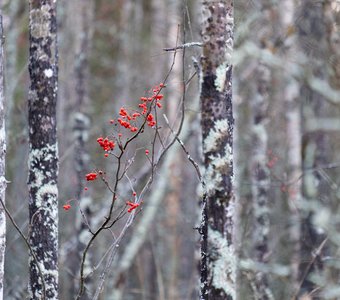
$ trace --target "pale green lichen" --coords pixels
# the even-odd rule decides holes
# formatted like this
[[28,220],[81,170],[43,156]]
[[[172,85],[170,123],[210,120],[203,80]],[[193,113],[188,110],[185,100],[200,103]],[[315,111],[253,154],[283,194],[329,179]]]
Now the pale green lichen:
[[221,156],[220,154],[215,155],[217,156],[211,155],[209,157],[210,161],[211,159],[211,163],[215,168],[215,170],[220,171],[226,171],[228,165],[228,161],[225,156]]
[[51,11],[51,6],[47,4],[41,6],[40,9],[32,9],[30,15],[30,21],[31,31],[30,31],[33,38],[44,38],[48,37],[51,33],[50,30],[51,14],[50,9]]
[[225,61],[223,64],[219,65],[216,69],[216,77],[214,83],[217,90],[218,91],[222,93],[224,91],[226,82],[227,68],[227,64]]
[[227,132],[229,127],[227,119],[221,119],[223,120],[218,120],[215,122],[215,126],[210,130],[208,135],[204,140],[203,145],[205,154],[206,153],[211,151],[215,151],[219,141],[222,140],[226,139],[228,132]]
[[229,153],[225,155],[223,155],[223,156],[219,154],[215,155],[209,155],[210,163],[204,175],[204,179],[206,184],[206,190],[208,195],[213,194],[216,190],[223,191],[225,188],[223,180],[222,174],[227,174],[229,170],[230,167],[231,169],[232,158]]
[[204,179],[206,186],[206,191],[208,195],[209,195],[213,194],[216,190],[220,190],[220,191],[224,189],[224,187],[222,183],[223,182],[223,178],[220,172],[216,172],[216,171],[213,165],[209,165],[204,175]]
[[217,289],[220,289],[224,291],[226,295],[230,295],[234,300],[236,296],[235,282],[236,278],[236,267],[237,263],[235,251],[233,245],[228,245],[228,242],[225,237],[223,237],[221,233],[209,227],[208,230],[208,242],[210,251],[215,251],[213,255],[215,259],[210,262],[210,266],[212,281],[213,286]]
[[[49,161],[53,159],[57,156],[57,144],[49,145],[49,144],[44,147],[40,149],[34,149],[30,151],[29,155],[28,164],[30,169],[34,168],[34,175],[34,179],[29,182],[29,188],[37,188],[36,195],[35,193],[36,198],[34,200],[38,208],[39,207],[43,206],[42,201],[46,195],[48,195],[46,204],[50,204],[53,208],[53,200],[57,197],[58,193],[58,189],[56,183],[50,179],[51,175],[50,171],[45,171],[43,167],[35,168],[35,164],[41,165],[41,161]],[[55,213],[53,209],[50,211]]]

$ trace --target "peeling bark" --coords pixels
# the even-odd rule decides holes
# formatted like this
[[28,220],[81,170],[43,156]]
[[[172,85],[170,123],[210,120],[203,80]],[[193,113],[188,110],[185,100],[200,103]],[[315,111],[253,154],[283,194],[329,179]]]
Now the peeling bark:
[[29,71],[31,81],[29,90],[28,101],[29,141],[29,158],[28,162],[29,172],[28,178],[29,194],[29,206],[30,228],[29,240],[32,250],[35,254],[37,261],[30,255],[29,261],[30,269],[30,280],[29,285],[30,299],[58,299],[58,203],[57,199],[58,193],[57,183],[58,167],[58,159],[56,133],[56,113],[58,66],[57,61],[57,43],[56,0],[30,0],[30,20],[29,24],[30,42]]
[[232,236],[233,231],[234,199],[232,186],[233,174],[233,127],[234,121],[232,111],[232,86],[231,79],[232,75],[231,54],[233,46],[233,2],[229,0],[222,1],[203,1],[203,17],[202,32],[203,46],[202,69],[201,100],[203,147],[205,171],[205,180],[206,197],[203,209],[201,252],[201,299],[235,299],[236,261]]
[[[6,188],[5,169],[6,140],[5,127],[5,122],[4,99],[4,66],[3,33],[2,16],[0,13],[0,198],[3,205],[5,202],[5,192]],[[0,299],[3,299],[4,279],[4,262],[5,258],[6,236],[6,216],[4,207],[0,203]]]

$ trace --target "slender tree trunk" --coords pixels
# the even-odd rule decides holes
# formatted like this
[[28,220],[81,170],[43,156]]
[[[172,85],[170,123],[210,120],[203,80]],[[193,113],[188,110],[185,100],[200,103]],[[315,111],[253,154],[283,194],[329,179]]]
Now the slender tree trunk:
[[29,259],[30,271],[30,281],[29,285],[30,299],[58,299],[58,203],[57,199],[58,191],[57,187],[58,159],[56,133],[56,113],[58,66],[57,61],[57,43],[56,0],[30,0],[30,22],[29,26],[30,40],[29,72],[31,81],[29,90],[28,103],[29,133],[29,174],[28,178],[29,192],[29,215],[30,219],[29,238],[32,252]]
[[6,78],[10,78],[11,80],[6,81],[6,89],[5,93],[6,97],[6,126],[7,130],[6,135],[8,136],[12,127],[13,116],[12,115],[14,105],[15,95],[15,91],[20,75],[18,74],[16,69],[17,65],[18,48],[17,44],[19,33],[18,17],[17,15],[21,5],[20,1],[11,1],[9,7],[8,12],[8,16],[11,21],[8,27],[8,32],[6,35]]
[[[326,257],[330,255],[329,242],[317,250],[328,238],[324,228],[318,226],[317,221],[320,211],[331,207],[333,202],[329,192],[330,186],[327,170],[319,168],[332,160],[331,151],[332,143],[329,132],[317,129],[322,122],[316,121],[331,116],[333,109],[321,95],[304,84],[300,92],[303,100],[303,146],[302,153],[304,170],[318,168],[313,172],[307,172],[303,178],[304,198],[308,204],[304,207],[307,215],[303,218],[300,271],[301,275],[301,294],[309,294],[319,298],[322,294],[321,284],[312,280],[310,275],[318,275],[322,274],[329,285],[333,282],[338,282],[339,277],[332,273],[330,280],[326,275],[329,264],[326,263]],[[297,29],[299,36],[300,46],[308,62],[308,71],[316,78],[329,81],[331,87],[340,83],[327,75],[330,74],[336,75],[336,68],[328,73],[336,64],[328,64],[329,57],[336,63],[336,49],[330,49],[328,41],[332,39],[334,20],[328,19],[326,11],[330,8],[330,1],[316,2],[311,5],[310,1],[302,0],[298,13]],[[309,125],[312,121],[315,125],[316,130],[310,130]],[[328,287],[324,287],[325,292]],[[314,254],[318,251],[318,255]]]
[[203,217],[201,227],[202,238],[201,251],[201,299],[235,299],[236,261],[232,236],[234,223],[234,198],[232,186],[233,176],[233,127],[234,121],[232,111],[232,76],[231,55],[233,44],[233,2],[229,0],[203,2],[203,14],[202,35],[203,43],[201,99],[203,146],[205,173],[204,179],[205,183],[205,198],[203,210]]
[[[301,100],[299,96],[300,85],[295,78],[291,74],[287,73],[282,79],[283,85],[283,93],[285,101],[284,105],[285,113],[286,147],[287,151],[286,156],[286,170],[287,178],[289,183],[287,187],[287,201],[290,214],[288,218],[289,229],[289,240],[287,244],[290,245],[291,252],[290,257],[291,274],[290,277],[291,290],[296,292],[299,282],[299,275],[301,231],[301,227],[300,208],[302,187],[300,177],[302,173],[302,159],[301,155],[302,145],[301,118]],[[290,33],[290,29],[293,26],[296,7],[296,0],[284,0],[280,2],[281,18],[282,30],[287,33],[284,42],[283,57],[287,62],[296,65],[298,64],[299,53],[297,45],[296,33]]]
[[2,16],[0,13],[0,197],[1,201],[0,208],[0,300],[4,299],[3,298],[4,278],[4,261],[5,257],[6,235],[6,218],[4,206],[5,200],[6,181],[5,176],[5,163],[6,145],[5,122],[4,99],[4,75],[3,36],[3,31]]
[[[91,45],[93,18],[93,8],[91,0],[81,0],[75,2],[77,9],[77,17],[78,21],[76,25],[78,30],[78,34],[75,45],[76,50],[75,57],[74,84],[75,82],[75,109],[77,112],[74,116],[74,127],[73,127],[75,142],[76,141],[74,155],[75,168],[77,175],[77,200],[82,213],[76,213],[76,220],[77,243],[76,254],[77,258],[72,264],[72,268],[73,274],[77,274],[75,278],[78,278],[79,269],[82,253],[84,250],[87,242],[90,238],[89,226],[93,224],[93,200],[89,192],[84,191],[85,183],[85,179],[84,175],[88,169],[89,161],[89,154],[87,150],[87,144],[89,136],[90,124],[90,120],[87,114],[89,110],[89,91],[88,87],[89,65],[88,66]],[[90,276],[86,281],[86,292],[83,296],[83,300],[88,299],[94,290],[93,284],[93,280]],[[87,265],[91,268],[91,256],[87,254]],[[72,286],[72,290],[78,286],[78,281]]]
[[[249,173],[251,181],[252,212],[251,249],[249,256],[255,263],[264,264],[268,264],[270,255],[270,209],[270,185],[271,181],[270,174],[270,168],[273,167],[274,161],[268,161],[268,132],[267,127],[269,122],[268,111],[271,96],[272,78],[272,69],[259,59],[254,59],[246,64],[245,68],[249,68],[249,64],[257,66],[241,86],[249,85],[250,89],[249,99],[251,122],[250,126],[251,144],[251,153]],[[269,26],[270,22],[271,10],[270,1],[254,1],[256,9],[254,7],[254,13],[257,17],[254,23],[256,27],[256,34],[249,36],[260,49],[264,50],[265,46],[262,41],[270,41],[275,39],[275,29],[273,25]],[[262,270],[256,270],[251,277],[251,284],[255,299],[273,299],[273,295],[270,287],[269,277],[267,273]]]
[[[258,66],[254,74],[255,88],[251,105],[252,124],[251,129],[252,153],[250,161],[250,171],[251,181],[253,221],[252,238],[252,251],[251,256],[256,262],[264,264],[268,263],[269,255],[270,212],[269,203],[270,176],[269,169],[270,165],[267,164],[268,148],[268,135],[266,126],[267,122],[267,110],[269,102],[270,71],[268,67],[258,62]],[[253,279],[254,287],[254,294],[256,299],[272,299],[272,294],[269,287],[268,275],[262,271],[257,271]]]

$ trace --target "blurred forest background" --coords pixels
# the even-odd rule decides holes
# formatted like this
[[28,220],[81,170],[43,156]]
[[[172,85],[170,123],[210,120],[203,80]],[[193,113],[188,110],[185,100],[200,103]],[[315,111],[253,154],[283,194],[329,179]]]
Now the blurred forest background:
[[[163,80],[173,60],[173,52],[164,52],[163,48],[174,47],[183,41],[183,16],[186,15],[186,33],[188,41],[199,41],[199,4],[194,1],[119,1],[63,0],[58,2],[59,91],[58,106],[58,129],[60,165],[59,179],[60,225],[60,299],[71,299],[75,294],[80,259],[78,251],[81,217],[75,202],[71,202],[73,208],[66,212],[61,207],[69,200],[82,198],[82,206],[90,207],[92,222],[99,222],[110,203],[111,194],[103,184],[89,184],[87,193],[81,192],[86,184],[81,181],[87,173],[96,168],[112,173],[112,166],[99,150],[96,140],[98,136],[108,134],[110,129],[109,120],[117,117],[120,106],[132,107],[138,104],[140,97],[145,95],[148,90]],[[158,174],[154,186],[158,198],[146,205],[155,206],[147,224],[139,224],[143,219],[139,217],[121,244],[112,269],[122,268],[120,278],[112,278],[115,274],[111,274],[101,299],[163,299],[188,299],[197,296],[198,267],[197,252],[199,248],[199,237],[194,227],[199,223],[199,209],[196,190],[198,183],[192,167],[178,147],[169,165],[168,175]],[[7,178],[11,181],[7,189],[7,206],[23,232],[27,232],[28,221],[27,214],[28,197],[27,184],[28,134],[27,114],[28,68],[28,2],[16,0],[1,1],[4,21],[6,61],[7,155]],[[25,244],[9,222],[7,232],[5,299],[23,299],[27,292],[28,270],[27,266],[28,254]],[[200,59],[200,50],[192,49],[187,52],[186,63],[182,62],[182,55],[178,54],[165,91],[164,111],[172,125],[176,121],[182,94],[182,69],[184,65],[186,80],[195,72],[190,56]],[[195,77],[188,88],[188,101],[186,109],[191,114],[196,116],[190,125],[191,136],[186,141],[194,157],[200,151],[198,95],[198,83]],[[93,261],[98,263],[111,243],[110,234],[105,234],[95,245],[93,251]],[[128,247],[137,247],[135,257],[127,258],[128,267],[121,265],[123,255]],[[130,245],[133,231],[143,230],[142,244],[138,246]],[[136,161],[132,174],[136,173],[134,180],[143,180],[143,162]],[[77,144],[77,129],[89,136],[84,145]],[[85,165],[79,168],[78,158],[83,156]],[[115,289],[120,289],[122,295],[116,295]],[[158,188],[160,180],[166,181]],[[94,275],[97,281],[100,272]]]
[[[340,96],[340,0],[263,1],[247,0],[234,2],[233,104],[235,123],[234,146],[235,194],[237,205],[235,246],[239,257],[239,299],[340,299],[339,277],[340,269],[339,203],[340,199]],[[137,105],[140,97],[163,80],[173,63],[174,52],[162,50],[191,42],[201,42],[201,0],[157,0],[58,0],[59,94],[57,110],[60,166],[59,175],[60,299],[72,299],[76,292],[81,248],[88,237],[77,205],[86,213],[93,227],[103,219],[111,196],[104,183],[88,184],[88,191],[84,191],[84,175],[94,169],[100,169],[109,174],[113,167],[98,149],[96,137],[110,133],[109,119],[115,118],[120,107]],[[100,299],[111,300],[128,299],[159,300],[197,299],[199,294],[199,233],[201,192],[195,170],[180,147],[176,145],[167,154],[164,165],[157,170],[153,186],[144,197],[143,211],[139,214],[120,244]],[[5,80],[7,146],[6,179],[10,180],[6,193],[7,207],[23,232],[28,230],[28,211],[27,170],[28,148],[27,96],[29,82],[28,67],[28,1],[2,0],[1,5],[4,24],[6,57]],[[178,126],[184,84],[186,88],[185,112],[186,120],[181,136],[191,156],[202,165],[202,147],[199,100],[200,92],[197,64],[202,56],[202,48],[194,46],[177,51],[175,62],[164,92],[164,112],[173,126]],[[8,221],[5,269],[5,299],[24,299],[27,294],[28,266],[28,250],[18,233]],[[98,266],[87,285],[97,287],[104,264],[101,260],[110,248],[113,233],[108,231],[97,239],[90,252],[93,266]],[[131,179],[137,186],[144,183],[147,170],[144,159],[136,159],[131,169]],[[131,190],[128,185],[120,187],[120,194],[129,197]],[[70,200],[73,207],[67,212],[61,207]],[[121,230],[119,223],[112,229],[114,234]],[[134,147],[145,147],[145,139]],[[165,131],[167,125],[161,120]]]

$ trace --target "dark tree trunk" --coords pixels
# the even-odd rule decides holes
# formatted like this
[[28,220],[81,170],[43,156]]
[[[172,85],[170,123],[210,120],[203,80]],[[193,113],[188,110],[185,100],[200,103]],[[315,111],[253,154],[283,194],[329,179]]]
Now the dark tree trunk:
[[28,103],[29,133],[29,174],[28,178],[29,192],[29,210],[30,224],[29,241],[34,254],[30,253],[30,277],[29,290],[31,299],[58,299],[58,203],[57,199],[58,191],[57,187],[58,161],[56,131],[57,76],[58,72],[57,57],[57,44],[56,35],[57,31],[56,14],[56,0],[30,0],[30,22],[29,26],[30,40],[29,72],[31,81],[29,90]]
[[234,121],[232,111],[232,68],[230,60],[233,43],[233,2],[229,0],[209,2],[203,2],[203,16],[202,33],[203,45],[201,99],[203,146],[205,173],[205,198],[203,210],[202,232],[201,267],[201,299],[235,299],[236,262],[232,234],[233,230],[234,200],[232,185],[233,175],[233,127]]

